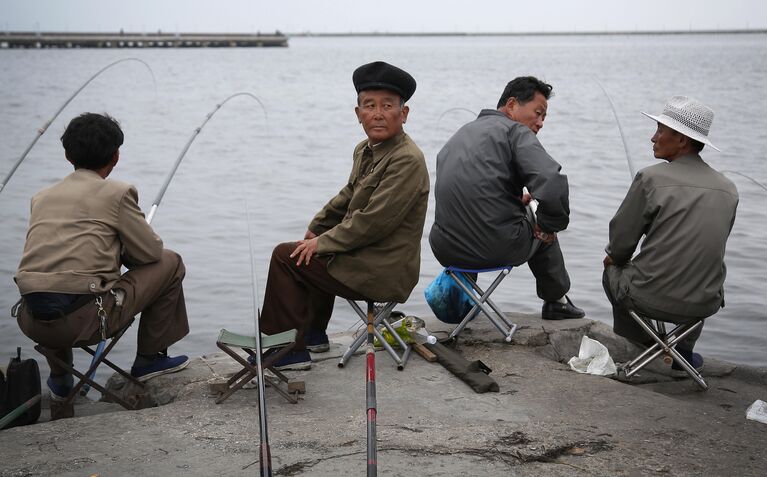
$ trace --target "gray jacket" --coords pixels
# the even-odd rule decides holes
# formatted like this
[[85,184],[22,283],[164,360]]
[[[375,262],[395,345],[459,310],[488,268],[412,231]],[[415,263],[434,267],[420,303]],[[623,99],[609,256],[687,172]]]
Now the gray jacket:
[[569,222],[568,182],[566,175],[560,173],[561,166],[549,155],[529,128],[508,118],[504,113],[496,110],[482,110],[477,119],[460,128],[438,154],[435,193],[436,204],[435,219],[429,238],[435,256],[441,264],[477,268],[524,263],[532,240],[530,224],[526,222],[525,206],[522,202],[522,189],[525,185],[539,202],[537,219],[541,229],[546,232],[557,232],[565,229]]
[[[724,297],[723,286],[726,274],[724,259],[726,243],[735,219],[738,197],[736,186],[720,173],[710,167],[697,155],[689,155],[643,169],[636,176],[624,200],[609,225],[609,242],[605,250],[612,258],[615,265],[626,267],[628,292],[632,299],[668,313],[696,317],[706,317],[715,313],[723,304]],[[638,243],[644,235],[640,250],[632,259]]]

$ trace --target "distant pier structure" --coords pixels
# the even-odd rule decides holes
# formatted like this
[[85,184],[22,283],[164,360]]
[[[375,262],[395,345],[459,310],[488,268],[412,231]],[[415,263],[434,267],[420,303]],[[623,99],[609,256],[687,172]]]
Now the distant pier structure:
[[122,32],[112,33],[64,32],[10,32],[0,33],[0,48],[158,48],[193,48],[216,47],[288,47],[288,37],[278,31],[273,34],[207,33],[126,33]]

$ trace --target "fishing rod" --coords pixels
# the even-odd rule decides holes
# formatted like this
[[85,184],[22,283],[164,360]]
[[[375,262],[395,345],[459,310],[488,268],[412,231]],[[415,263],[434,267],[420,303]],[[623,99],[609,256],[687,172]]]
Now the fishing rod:
[[447,114],[454,111],[462,111],[467,112],[473,116],[477,116],[475,112],[469,109],[461,107],[454,107],[444,111],[441,114],[438,119],[437,122],[436,127],[438,131],[439,129],[440,123],[443,117]]
[[[149,213],[146,218],[147,223],[151,224],[154,215],[161,202],[163,197],[181,162],[194,140],[212,117],[219,109],[231,99],[238,96],[247,96],[253,98],[261,107],[263,111],[267,122],[266,130],[268,135],[268,118],[266,109],[261,101],[253,94],[246,92],[239,92],[228,97],[214,108],[211,112],[207,114],[203,122],[195,129],[166,178],[158,194],[153,203]],[[105,349],[106,340],[102,340],[98,344],[92,359],[89,377],[93,381],[96,370],[93,366]],[[85,397],[90,390],[90,386],[85,384],[81,390],[80,394]]]
[[186,154],[192,143],[215,113],[230,100],[239,96],[246,96],[251,98],[257,102],[263,110],[266,122],[266,130],[268,136],[268,117],[266,109],[260,99],[254,95],[248,92],[238,92],[228,97],[214,108],[211,112],[207,114],[203,122],[193,132],[165,180],[161,188],[152,204],[151,208],[147,216],[147,222],[151,223],[157,209],[182,160]]
[[766,191],[767,191],[767,186],[764,185],[758,181],[747,175],[733,170],[723,170],[720,172],[725,173],[730,173],[738,175],[750,180],[752,182]]
[[631,177],[633,179],[636,173],[630,154],[629,150],[623,129],[620,121],[614,104],[611,98],[606,89],[599,80],[598,78],[594,77],[594,80],[602,90],[608,100],[611,109],[617,124],[621,138],[622,140]]
[[37,134],[30,144],[29,144],[20,157],[12,167],[0,184],[0,194],[12,176],[42,135],[46,132],[49,127],[72,100],[92,81],[102,73],[113,66],[126,61],[136,61],[144,65],[149,71],[152,79],[156,95],[156,82],[154,74],[151,68],[147,63],[140,59],[131,57],[118,60],[111,63],[104,67],[94,74],[86,81],[70,96],[47,122],[42,127],[37,130]]
[[375,373],[374,323],[374,303],[370,300],[367,304],[367,334],[366,357],[366,376],[367,426],[367,477],[375,477],[377,474],[377,458],[376,425],[377,411],[376,396]]
[[252,239],[250,213],[247,198],[245,204],[248,229],[248,237],[250,256],[250,261],[252,276],[252,287],[255,333],[254,337],[255,345],[255,359],[257,371],[259,410],[259,424],[260,438],[259,453],[260,473],[261,477],[272,477],[272,472],[271,457],[268,436],[267,417],[265,395],[264,375],[262,361],[262,353],[260,327],[260,307],[258,303],[258,286],[255,263],[254,262],[254,249]]

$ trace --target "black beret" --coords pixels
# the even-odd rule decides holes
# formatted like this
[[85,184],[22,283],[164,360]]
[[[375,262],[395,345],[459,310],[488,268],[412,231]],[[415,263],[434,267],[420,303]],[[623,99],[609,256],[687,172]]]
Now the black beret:
[[352,79],[357,93],[367,90],[374,89],[383,89],[393,91],[400,95],[403,101],[408,101],[412,96],[416,89],[416,81],[410,74],[401,69],[382,61],[377,61],[360,66],[354,71]]

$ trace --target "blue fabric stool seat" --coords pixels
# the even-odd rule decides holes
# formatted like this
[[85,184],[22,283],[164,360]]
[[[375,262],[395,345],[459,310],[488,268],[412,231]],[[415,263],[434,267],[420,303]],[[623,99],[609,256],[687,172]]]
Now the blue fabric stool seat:
[[[464,316],[462,320],[450,334],[451,339],[456,337],[464,329],[468,322],[474,319],[480,312],[488,318],[504,337],[505,342],[510,342],[518,326],[511,322],[497,306],[490,299],[491,295],[513,268],[510,264],[498,267],[483,269],[472,269],[449,266],[444,270],[468,296],[474,304],[470,311]],[[496,277],[486,290],[482,290],[471,275],[498,272]]]

